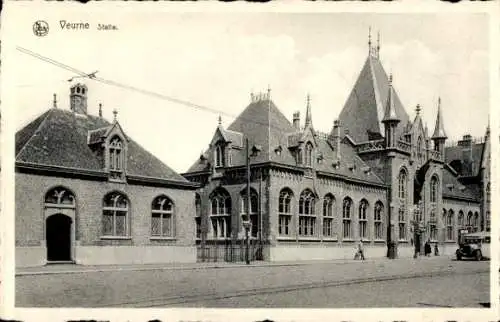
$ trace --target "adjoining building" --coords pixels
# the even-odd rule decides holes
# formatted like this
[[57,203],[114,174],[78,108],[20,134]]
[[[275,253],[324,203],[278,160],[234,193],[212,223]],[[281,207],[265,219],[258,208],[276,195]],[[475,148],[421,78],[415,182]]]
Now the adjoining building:
[[175,172],[129,137],[118,121],[116,110],[114,120],[109,122],[102,117],[102,107],[99,108],[99,117],[87,114],[87,86],[77,83],[70,90],[70,110],[58,108],[54,94],[54,106],[45,112],[16,133],[15,152],[15,199],[16,203],[15,224],[16,247],[15,254],[17,266],[33,266],[56,262],[73,262],[81,264],[160,263],[173,262],[192,262],[196,260],[195,233],[192,218],[195,211],[195,190],[197,186]]
[[[234,259],[235,244],[240,251],[244,236],[243,219],[247,218],[247,200],[250,200],[250,233],[252,241],[251,257],[274,261],[287,260],[353,258],[356,242],[362,239],[369,257],[386,257],[389,241],[398,244],[398,257],[412,256],[417,245],[423,253],[423,243],[429,239],[439,247],[441,255],[455,252],[458,235],[464,231],[489,230],[490,158],[489,128],[481,142],[474,142],[468,134],[457,145],[447,146],[441,100],[437,101],[438,110],[432,135],[422,120],[420,106],[416,106],[416,117],[411,121],[395,89],[393,77],[387,75],[379,59],[380,45],[374,46],[370,40],[368,56],[351,93],[330,133],[322,133],[313,126],[311,101],[307,100],[305,120],[302,124],[299,112],[294,113],[291,123],[272,101],[270,91],[251,96],[251,102],[227,129],[219,122],[208,148],[183,176],[201,185],[196,196],[197,211],[194,219],[200,260]],[[250,165],[250,198],[247,198],[247,158]]]

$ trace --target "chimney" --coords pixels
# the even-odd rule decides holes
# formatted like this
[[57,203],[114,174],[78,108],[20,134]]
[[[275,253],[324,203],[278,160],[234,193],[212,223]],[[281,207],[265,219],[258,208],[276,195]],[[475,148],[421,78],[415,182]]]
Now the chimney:
[[462,136],[464,137],[458,143],[459,146],[466,147],[470,147],[471,143],[472,143],[472,139],[471,135],[467,134]]
[[78,83],[79,84],[73,85],[70,89],[70,108],[74,113],[86,115],[87,113],[87,89],[86,85]]
[[300,112],[296,111],[298,112],[293,113],[293,124],[294,128],[298,131],[300,131]]
[[335,157],[337,161],[340,157],[340,147],[341,135],[340,126],[341,128],[340,121],[335,119],[331,137],[331,138],[333,146],[335,150]]

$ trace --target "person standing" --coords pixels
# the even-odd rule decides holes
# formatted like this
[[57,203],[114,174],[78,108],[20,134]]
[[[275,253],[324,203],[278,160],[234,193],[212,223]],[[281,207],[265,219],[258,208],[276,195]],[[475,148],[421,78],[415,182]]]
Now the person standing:
[[358,244],[358,251],[359,257],[361,260],[365,260],[363,244],[362,240],[361,238]]
[[431,248],[430,239],[428,239],[425,244],[424,248],[425,254],[425,256],[430,256],[432,252]]

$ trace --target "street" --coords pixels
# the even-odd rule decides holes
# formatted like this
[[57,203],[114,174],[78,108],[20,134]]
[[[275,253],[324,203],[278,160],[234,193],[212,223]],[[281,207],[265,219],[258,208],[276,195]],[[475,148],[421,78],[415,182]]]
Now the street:
[[25,307],[238,307],[294,307],[317,308],[366,307],[481,307],[481,303],[489,302],[489,261],[456,261],[443,256],[428,258],[388,260],[307,263],[291,264],[285,266],[273,265],[234,266],[222,264],[220,268],[170,269],[94,271],[66,274],[22,275],[16,277],[16,306]]

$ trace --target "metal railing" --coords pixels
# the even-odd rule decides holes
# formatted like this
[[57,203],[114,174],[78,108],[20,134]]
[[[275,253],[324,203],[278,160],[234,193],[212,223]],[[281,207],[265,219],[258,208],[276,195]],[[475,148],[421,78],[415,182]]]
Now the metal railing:
[[[206,240],[203,245],[200,241],[197,245],[197,262],[245,262],[246,258],[246,250],[245,239],[239,240],[226,240],[222,241],[218,240]],[[250,239],[249,252],[249,257],[250,261],[260,261],[265,260],[265,254],[269,246],[268,242],[261,241],[253,239]]]

